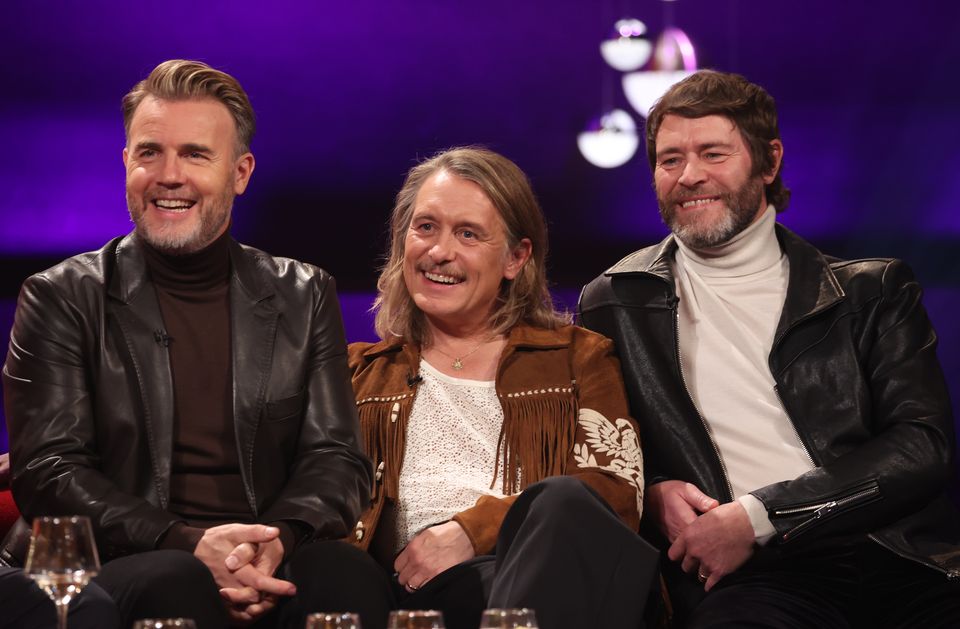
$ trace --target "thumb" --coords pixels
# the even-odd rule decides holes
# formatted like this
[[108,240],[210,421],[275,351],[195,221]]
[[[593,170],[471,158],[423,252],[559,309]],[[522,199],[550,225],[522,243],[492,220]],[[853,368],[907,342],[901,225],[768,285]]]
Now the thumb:
[[685,499],[692,507],[701,512],[706,512],[718,506],[719,502],[715,499],[705,494],[696,486],[691,483],[687,483],[685,487]]

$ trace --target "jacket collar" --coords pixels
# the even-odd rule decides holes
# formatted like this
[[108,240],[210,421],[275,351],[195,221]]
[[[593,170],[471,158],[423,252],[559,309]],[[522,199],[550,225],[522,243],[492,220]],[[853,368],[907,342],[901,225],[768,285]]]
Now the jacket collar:
[[[109,296],[122,302],[128,304],[134,300],[144,285],[148,283],[146,262],[136,232],[131,232],[119,240],[114,251],[115,265],[116,271],[113,275],[108,288]],[[229,243],[232,279],[237,282],[247,296],[255,303],[273,296],[273,288],[263,282],[256,268],[256,256],[248,254],[244,247],[231,237]]]
[[[777,331],[777,338],[797,321],[822,311],[843,299],[845,295],[829,264],[821,252],[787,228],[778,223],[776,227],[776,235],[789,260],[790,266],[787,295]],[[603,275],[612,277],[645,274],[654,276],[674,286],[674,278],[670,266],[677,247],[674,234],[670,235],[657,245],[642,249],[626,257],[607,270]]]

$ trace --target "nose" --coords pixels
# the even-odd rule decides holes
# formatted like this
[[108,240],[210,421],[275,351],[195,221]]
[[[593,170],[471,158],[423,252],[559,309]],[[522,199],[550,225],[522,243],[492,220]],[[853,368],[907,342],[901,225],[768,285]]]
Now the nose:
[[688,187],[693,187],[702,183],[706,180],[706,172],[699,158],[693,157],[686,160],[683,166],[680,176],[677,181],[681,185]]
[[179,155],[174,153],[166,155],[163,161],[159,184],[169,187],[176,187],[183,184],[183,172],[180,161]]
[[428,255],[435,264],[439,264],[451,261],[453,257],[453,235],[445,232],[437,235],[432,245],[428,251]]

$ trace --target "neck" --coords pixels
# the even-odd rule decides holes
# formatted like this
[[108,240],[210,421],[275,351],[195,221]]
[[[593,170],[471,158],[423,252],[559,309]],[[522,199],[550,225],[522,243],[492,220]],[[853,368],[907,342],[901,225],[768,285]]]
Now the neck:
[[428,323],[428,331],[427,340],[421,349],[422,357],[435,368],[445,374],[462,378],[482,380],[494,380],[500,354],[507,340],[504,335],[495,333],[490,326],[452,328]]

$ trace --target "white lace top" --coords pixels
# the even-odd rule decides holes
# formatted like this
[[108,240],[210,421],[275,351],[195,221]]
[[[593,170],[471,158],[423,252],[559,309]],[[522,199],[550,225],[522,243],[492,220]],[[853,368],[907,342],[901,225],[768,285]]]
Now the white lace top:
[[422,529],[450,520],[455,514],[473,506],[482,495],[502,497],[502,472],[494,480],[493,475],[496,464],[497,443],[503,421],[503,411],[496,393],[494,381],[479,381],[456,378],[440,373],[421,358],[420,369],[421,382],[409,416],[405,451],[399,482],[399,498],[396,510],[396,538],[398,552]]

